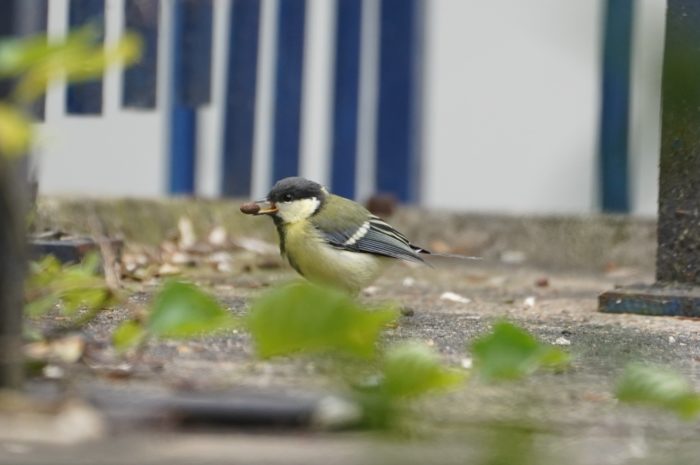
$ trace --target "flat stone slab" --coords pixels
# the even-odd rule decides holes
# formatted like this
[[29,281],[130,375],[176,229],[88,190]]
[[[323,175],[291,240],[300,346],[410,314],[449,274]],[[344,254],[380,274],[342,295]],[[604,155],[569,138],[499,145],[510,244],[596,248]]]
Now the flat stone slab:
[[620,288],[601,294],[599,298],[599,308],[601,312],[612,313],[634,313],[644,315],[693,317],[700,318],[700,287],[694,286],[672,285],[664,285],[657,284],[649,286],[638,285]]

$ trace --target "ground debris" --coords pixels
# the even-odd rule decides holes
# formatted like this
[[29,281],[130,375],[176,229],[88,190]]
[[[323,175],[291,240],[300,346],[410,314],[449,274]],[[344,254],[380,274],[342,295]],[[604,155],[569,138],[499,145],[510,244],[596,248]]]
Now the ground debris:
[[441,300],[445,300],[458,303],[467,304],[471,302],[471,299],[468,298],[456,293],[449,291],[445,291],[447,292],[442,293],[440,297]]
[[157,248],[127,243],[125,251],[122,255],[119,266],[122,278],[134,281],[148,282],[156,278],[186,274],[188,269],[201,270],[211,270],[223,274],[230,274],[240,271],[246,272],[255,269],[263,269],[280,268],[279,248],[274,244],[252,237],[230,237],[224,226],[216,225],[201,239],[196,235],[194,226],[189,218],[182,216],[178,222],[177,231],[161,242]]
[[0,441],[32,442],[54,444],[73,444],[84,441],[97,439],[103,436],[106,431],[105,422],[101,414],[94,408],[80,400],[72,399],[57,402],[41,400],[14,392],[0,392]]

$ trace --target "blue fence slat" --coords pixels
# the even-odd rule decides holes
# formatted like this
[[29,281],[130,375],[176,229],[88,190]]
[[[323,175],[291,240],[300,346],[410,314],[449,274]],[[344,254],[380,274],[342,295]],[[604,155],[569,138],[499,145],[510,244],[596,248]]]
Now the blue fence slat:
[[[103,88],[101,78],[98,80],[76,84],[71,84],[67,87],[66,100],[66,109],[69,114],[100,114],[102,110],[102,94]],[[105,25],[104,18],[104,0],[70,0],[69,7],[69,28],[72,30],[88,24],[94,25],[100,32],[99,42],[103,41],[103,33]]]
[[179,36],[177,52],[182,54],[182,80],[178,94],[180,102],[190,107],[194,107],[209,103],[211,94],[212,39],[213,19],[213,9],[212,0],[177,0],[182,2],[182,32]]
[[124,8],[125,22],[125,29],[140,34],[143,43],[142,56],[140,62],[129,67],[124,71],[122,101],[124,107],[152,109],[156,107],[157,86],[158,40],[160,0],[125,0]]
[[418,199],[419,144],[418,135],[419,101],[419,69],[422,51],[422,29],[421,25],[423,4],[421,0],[381,0],[380,13],[380,39],[379,104],[377,134],[376,185],[379,192],[395,194],[401,201],[414,201]]
[[170,155],[169,166],[169,191],[173,194],[193,194],[195,190],[197,141],[197,107],[208,102],[210,97],[212,30],[212,0],[173,0],[172,52],[171,87],[169,150]]
[[336,15],[336,32],[334,100],[333,121],[332,159],[331,168],[331,187],[333,192],[345,197],[353,198],[355,194],[357,159],[357,152],[359,84],[361,34],[362,0],[338,0]]
[[195,189],[196,168],[197,118],[196,109],[182,105],[174,105],[170,113],[170,138],[169,190],[170,194],[193,194]]
[[229,196],[249,196],[251,191],[253,143],[257,81],[258,37],[260,18],[260,0],[234,0],[231,10],[229,40],[227,81],[224,130],[222,186],[222,194]]
[[274,180],[298,174],[299,164],[299,150],[301,119],[302,82],[306,0],[280,0],[278,14],[277,55],[275,93],[273,155],[272,171]]
[[599,146],[601,205],[604,212],[629,212],[628,138],[629,124],[631,48],[634,0],[607,0],[606,4],[603,52],[602,97]]

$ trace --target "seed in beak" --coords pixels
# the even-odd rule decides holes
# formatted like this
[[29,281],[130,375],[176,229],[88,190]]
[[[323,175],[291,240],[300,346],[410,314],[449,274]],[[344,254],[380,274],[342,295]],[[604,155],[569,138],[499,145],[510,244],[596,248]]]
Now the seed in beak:
[[259,204],[255,202],[247,202],[249,203],[245,203],[240,206],[240,211],[245,214],[254,215],[255,215],[259,214],[260,210],[261,209]]

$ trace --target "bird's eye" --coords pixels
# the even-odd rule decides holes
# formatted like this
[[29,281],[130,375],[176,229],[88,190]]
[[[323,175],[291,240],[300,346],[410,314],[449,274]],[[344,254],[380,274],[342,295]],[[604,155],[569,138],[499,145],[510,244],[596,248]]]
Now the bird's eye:
[[283,197],[283,201],[290,202],[293,198],[291,194],[285,194]]

